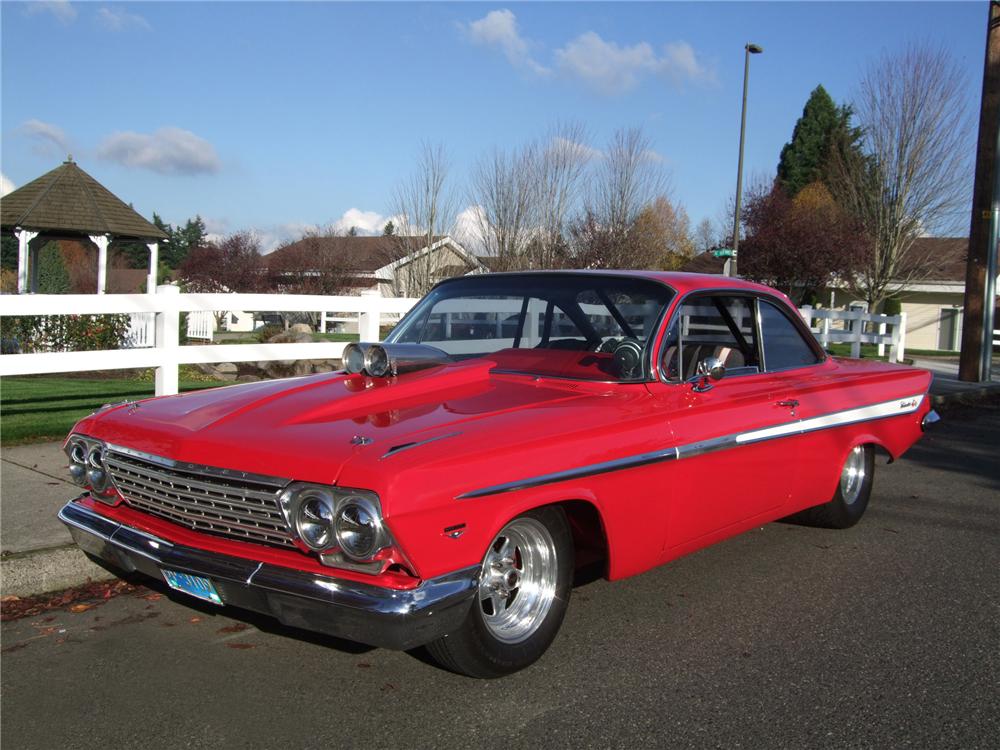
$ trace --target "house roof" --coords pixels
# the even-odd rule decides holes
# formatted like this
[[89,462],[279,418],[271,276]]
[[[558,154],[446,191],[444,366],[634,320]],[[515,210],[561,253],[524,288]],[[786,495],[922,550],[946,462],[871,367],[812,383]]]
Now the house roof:
[[711,251],[706,251],[695,256],[685,263],[679,270],[684,272],[706,274],[714,274],[719,275],[723,273],[725,265],[727,259],[723,257],[715,257]]
[[154,240],[167,238],[166,234],[135,211],[72,161],[68,159],[58,167],[4,196],[0,202],[0,226],[6,229],[15,227],[44,232],[63,232],[88,235],[107,234],[123,237]]
[[[265,261],[270,268],[279,269],[286,263],[299,261],[303,256],[319,259],[325,257],[334,261],[345,270],[353,272],[372,273],[405,255],[408,249],[422,249],[426,239],[422,236],[360,236],[308,237],[285,246],[265,256]],[[434,237],[435,243],[444,238]]]
[[921,237],[916,240],[908,256],[913,264],[919,264],[919,275],[926,282],[939,281],[965,284],[969,243],[968,238],[962,237],[943,238],[931,237]]

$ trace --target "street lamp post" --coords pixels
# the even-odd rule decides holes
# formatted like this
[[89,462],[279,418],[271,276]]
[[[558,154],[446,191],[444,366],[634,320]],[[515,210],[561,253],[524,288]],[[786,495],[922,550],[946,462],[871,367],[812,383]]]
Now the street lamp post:
[[731,261],[729,267],[729,275],[734,277],[738,275],[737,262],[740,228],[742,180],[747,98],[749,70],[750,55],[762,53],[764,49],[760,46],[749,42],[745,46],[745,61],[739,151],[735,209],[733,231],[733,241]]

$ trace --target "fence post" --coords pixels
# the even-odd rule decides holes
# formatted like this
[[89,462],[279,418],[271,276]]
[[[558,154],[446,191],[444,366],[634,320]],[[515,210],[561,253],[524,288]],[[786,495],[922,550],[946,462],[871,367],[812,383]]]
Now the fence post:
[[898,333],[898,337],[896,357],[896,362],[902,362],[905,358],[906,326],[907,316],[907,312],[900,312],[899,316],[899,322],[897,327]]
[[854,311],[851,320],[851,332],[853,335],[853,339],[851,343],[851,357],[857,359],[861,357],[861,345],[862,335],[864,328],[863,314],[859,311]]
[[380,340],[380,310],[378,304],[380,296],[377,292],[369,290],[361,292],[361,298],[365,300],[367,304],[367,309],[359,313],[359,340],[363,342],[376,342]]
[[881,339],[886,333],[886,322],[879,322],[877,331],[880,338],[879,342],[877,346],[877,352],[879,357],[885,356],[885,345]]
[[166,295],[164,309],[156,313],[155,324],[155,344],[162,363],[155,369],[155,395],[160,396],[177,394],[179,384],[177,355],[179,346],[179,313],[177,301],[180,291],[179,287],[171,285],[157,285],[156,295]]

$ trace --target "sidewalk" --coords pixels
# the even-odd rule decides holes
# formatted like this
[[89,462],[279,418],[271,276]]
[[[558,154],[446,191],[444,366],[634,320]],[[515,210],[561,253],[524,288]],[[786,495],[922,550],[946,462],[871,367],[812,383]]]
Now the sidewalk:
[[[84,584],[89,580],[106,580],[114,576],[92,562],[73,544],[69,532],[55,516],[62,505],[81,491],[67,479],[66,459],[58,442],[4,448],[0,454],[0,539],[2,595],[28,596]],[[957,360],[915,359],[916,366],[932,370],[935,375],[931,390],[933,405],[940,406],[949,402],[972,402],[991,394],[1000,394],[1000,367],[994,366],[995,383],[987,384],[967,383],[957,380]]]
[[72,542],[69,532],[56,516],[63,504],[80,493],[80,488],[68,481],[65,456],[62,452],[60,443],[44,443],[3,448],[0,457],[0,564],[2,595],[26,596],[81,585],[89,580],[103,580],[113,577],[107,571],[91,562]]

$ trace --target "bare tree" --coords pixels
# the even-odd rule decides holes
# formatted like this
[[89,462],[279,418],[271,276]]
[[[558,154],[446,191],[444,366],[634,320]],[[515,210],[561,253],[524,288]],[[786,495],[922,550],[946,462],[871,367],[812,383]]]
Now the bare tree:
[[393,257],[388,260],[401,261],[406,258],[394,274],[394,293],[401,296],[423,296],[438,280],[448,260],[429,249],[436,241],[453,230],[457,213],[456,195],[449,181],[450,163],[444,145],[424,143],[421,148],[416,167],[411,176],[397,187],[393,195],[394,230],[393,241],[384,243]]
[[530,267],[526,251],[536,226],[537,192],[536,180],[538,159],[536,145],[529,144],[507,152],[498,148],[475,164],[470,181],[469,199],[476,208],[476,219],[485,254],[496,258],[495,265],[498,270],[512,270]]
[[707,218],[703,218],[694,231],[693,241],[697,252],[706,252],[712,250],[717,246],[716,235],[711,220]]
[[593,151],[587,144],[588,139],[585,127],[578,123],[561,123],[552,128],[541,146],[535,151],[536,161],[534,168],[536,234],[528,249],[529,268],[554,268],[564,265],[568,254],[567,230],[572,213],[579,208],[581,183]]
[[913,240],[925,233],[947,233],[965,216],[971,183],[969,161],[972,150],[961,72],[945,51],[913,44],[898,54],[886,55],[871,65],[862,79],[853,109],[862,132],[861,154],[850,148],[834,148],[830,185],[837,200],[860,220],[871,239],[865,264],[853,283],[856,292],[865,298],[871,311],[878,309],[884,299],[925,276],[923,259],[916,256]]
[[666,179],[660,158],[652,151],[650,141],[640,128],[616,130],[607,148],[604,157],[597,170],[589,203],[589,209],[614,237],[624,237],[640,212],[658,196],[666,192]]

